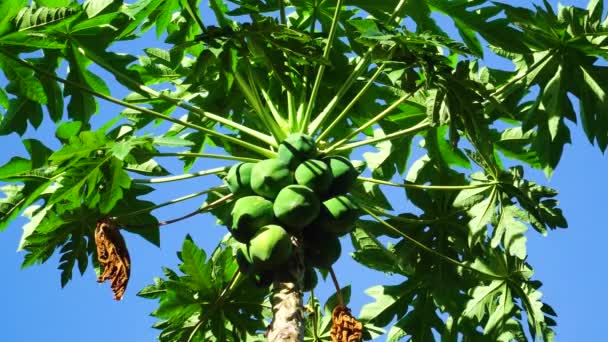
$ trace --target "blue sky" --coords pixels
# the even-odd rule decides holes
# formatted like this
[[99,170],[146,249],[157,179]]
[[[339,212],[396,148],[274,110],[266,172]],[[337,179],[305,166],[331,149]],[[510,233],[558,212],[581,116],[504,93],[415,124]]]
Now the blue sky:
[[[225,233],[225,228],[216,226],[211,216],[203,215],[161,229],[162,248],[156,248],[138,237],[125,233],[133,264],[132,276],[124,301],[118,302],[113,301],[109,284],[96,284],[94,270],[88,270],[82,278],[76,274],[66,288],[60,288],[57,255],[45,264],[20,270],[23,255],[15,252],[21,235],[21,227],[26,221],[20,218],[0,235],[0,267],[2,274],[3,309],[0,313],[1,340],[11,342],[51,341],[86,342],[109,341],[118,342],[155,340],[157,331],[149,327],[156,321],[147,315],[157,306],[154,301],[141,299],[135,295],[139,289],[152,282],[153,277],[161,275],[161,266],[175,267],[177,259],[174,253],[180,249],[185,234],[190,234],[199,245],[210,251]],[[532,231],[528,236],[529,261],[535,268],[535,278],[545,283],[541,290],[545,299],[558,313],[557,341],[599,341],[603,333],[604,313],[608,303],[608,298],[602,295],[607,279],[604,263],[608,233],[603,215],[606,208],[603,194],[608,188],[608,182],[605,177],[608,170],[608,159],[589,143],[579,127],[571,126],[574,144],[566,146],[562,163],[549,181],[540,171],[527,171],[527,175],[533,180],[559,190],[559,202],[569,222],[569,229],[550,232],[545,238]],[[351,260],[346,246],[336,270],[344,286],[351,282],[353,289],[352,312],[358,313],[361,306],[372,300],[362,292],[375,284],[392,284],[401,280],[363,269]],[[180,184],[163,185],[152,199],[159,202],[191,193],[220,183],[218,179],[210,177]],[[12,156],[25,153],[17,135],[0,137],[0,166]],[[156,211],[161,220],[175,217],[199,207],[200,202],[193,200]],[[28,130],[26,137],[33,137],[47,142],[51,140],[54,129],[47,121],[39,131]],[[102,115],[95,120],[102,122],[119,111],[117,107],[102,102]],[[132,42],[118,46],[115,50],[157,46],[152,37],[136,47]],[[333,291],[328,283],[321,286],[319,295],[324,298]],[[403,199],[402,192],[393,192],[390,199],[409,205]],[[205,161],[205,166],[200,169],[229,164],[219,161]],[[561,1],[585,8],[586,1]],[[180,172],[181,164],[167,164],[172,171]],[[517,5],[527,5],[529,1],[512,1]],[[505,68],[511,67],[505,63],[493,65]],[[119,98],[125,93],[116,93]]]

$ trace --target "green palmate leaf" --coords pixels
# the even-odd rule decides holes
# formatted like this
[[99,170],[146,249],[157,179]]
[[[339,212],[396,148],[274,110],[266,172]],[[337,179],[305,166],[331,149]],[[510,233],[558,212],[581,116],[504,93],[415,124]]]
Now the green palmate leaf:
[[[437,314],[431,295],[429,294],[419,294],[417,298],[413,300],[414,309],[395,323],[389,331],[387,337],[387,341],[395,342],[400,340],[406,336],[411,336],[411,340],[429,341],[434,339],[434,331],[444,331],[444,323]],[[421,325],[419,322],[425,322]]]
[[42,108],[37,102],[24,98],[10,99],[8,109],[0,124],[0,135],[7,135],[13,132],[23,135],[26,132],[28,121],[35,127],[38,127],[42,122],[43,117]]
[[10,83],[6,87],[8,92],[41,104],[47,104],[47,97],[42,84],[35,76],[32,70],[23,66],[8,58],[0,58],[0,65]]
[[467,8],[477,6],[487,1],[482,0],[476,1],[466,1],[462,0],[453,2],[448,2],[440,0],[431,0],[429,3],[430,7],[452,18],[464,41],[473,51],[480,52],[479,47],[479,42],[473,35],[471,31],[476,32],[492,45],[496,46],[508,51],[517,52],[529,52],[528,48],[522,43],[522,34],[518,31],[509,26],[510,21],[503,19],[499,19],[489,20],[501,11],[495,7],[485,7],[472,12]]
[[108,137],[101,130],[96,132],[85,131],[76,136],[71,137],[65,146],[50,156],[51,165],[57,166],[57,173],[60,177],[58,182],[60,186],[50,199],[50,204],[61,203],[63,208],[77,207],[84,203],[90,208],[98,208],[102,214],[109,213],[123,197],[125,193],[131,186],[131,179],[124,169],[132,165],[147,172],[162,172],[156,165],[148,165],[147,168],[137,166],[150,161],[149,157],[141,157],[136,154],[152,147],[149,138],[123,137],[121,141],[109,141]]
[[6,196],[0,200],[0,230],[6,228],[12,219],[13,219],[26,208],[39,199],[52,183],[52,174],[54,169],[47,166],[47,160],[51,152],[48,148],[38,141],[34,139],[25,139],[23,142],[26,149],[30,156],[30,160],[20,157],[14,157],[4,165],[0,167],[0,180],[4,182],[23,182],[23,185],[7,185],[2,187],[2,191]]
[[9,99],[7,94],[3,88],[0,88],[0,106],[1,106],[5,109],[7,109],[9,105]]
[[69,7],[52,8],[50,7],[35,7],[33,6],[24,8],[20,11],[15,19],[15,24],[19,30],[27,30],[55,23],[62,20],[67,17],[76,13],[76,9]]
[[21,247],[26,253],[22,267],[27,267],[37,263],[42,263],[47,261],[58,248],[60,252],[61,285],[65,286],[72,277],[72,269],[77,263],[81,275],[86,270],[88,263],[88,257],[94,253],[93,232],[98,217],[95,211],[83,207],[70,211],[65,211],[61,214],[57,214],[54,210],[43,211],[44,218],[34,216],[31,221],[38,224],[34,230],[30,228],[24,231],[25,237]]
[[48,185],[48,182],[40,186],[30,185],[26,186],[12,185],[8,185],[0,188],[5,197],[0,198],[0,230],[6,229],[11,221],[21,213],[27,206],[31,205]]
[[155,284],[145,288],[139,295],[143,297],[159,299],[160,305],[152,315],[163,320],[154,326],[162,330],[159,337],[160,341],[171,341],[219,339],[229,335],[242,340],[248,335],[256,335],[258,330],[263,329],[264,325],[262,321],[265,305],[265,289],[255,289],[251,281],[238,275],[238,267],[234,258],[232,249],[219,246],[207,260],[205,252],[195,245],[191,239],[187,237],[179,254],[182,263],[178,266],[185,275],[181,276],[172,272],[168,280],[156,279]]
[[108,13],[108,12],[117,10],[122,4],[122,0],[88,0],[84,2],[83,7],[88,17],[90,18],[94,17],[103,13]]
[[116,218],[117,225],[129,232],[139,235],[151,243],[160,247],[160,234],[159,223],[155,216],[151,214],[149,208],[154,207],[155,203],[137,198],[154,190],[151,188],[140,184],[132,185],[128,191],[123,191],[123,197],[108,215]]
[[[87,70],[87,61],[83,55],[77,50],[77,46],[72,45],[68,58],[70,67],[67,79],[97,92],[108,95],[110,92],[105,83],[100,77]],[[64,95],[70,95],[71,97],[67,107],[69,117],[74,120],[88,123],[90,116],[97,112],[97,104],[95,98],[90,94],[70,85],[66,85],[64,89]]]
[[[524,34],[524,42],[537,52],[520,55],[518,63],[521,71],[515,81],[525,78],[526,86],[539,85],[541,89],[541,95],[538,104],[529,108],[524,123],[526,128],[539,127],[533,146],[546,173],[550,175],[560,160],[564,144],[571,142],[569,130],[564,123],[565,118],[576,122],[576,115],[567,94],[572,92],[581,102],[581,122],[591,142],[596,142],[602,151],[608,146],[607,136],[608,126],[602,115],[597,116],[605,107],[602,88],[603,79],[592,75],[606,74],[606,67],[596,65],[598,57],[606,55],[597,49],[597,41],[585,38],[595,34],[602,27],[597,12],[592,13],[572,7],[561,7],[556,15],[551,8],[544,9],[538,8],[536,12],[499,3],[500,8],[504,9],[508,19],[517,21]],[[510,82],[505,89],[520,87],[517,82]]]
[[[498,249],[493,249],[492,253],[487,253],[487,261],[475,260],[476,268],[487,270],[490,273],[502,278],[480,283],[470,291],[470,298],[466,304],[461,320],[470,319],[484,324],[484,335],[491,336],[498,340],[503,340],[509,336],[525,335],[521,323],[522,317],[518,314],[518,310],[525,310],[530,333],[534,337],[538,339],[551,340],[550,336],[553,334],[550,328],[552,321],[550,317],[554,313],[550,307],[539,301],[541,294],[537,289],[541,286],[540,282],[531,281],[532,271],[527,264],[508,256]],[[547,310],[542,310],[543,306],[547,306]]]
[[352,186],[352,193],[355,198],[361,203],[365,203],[366,205],[371,206],[382,209],[391,210],[393,209],[390,203],[387,198],[378,185],[373,183],[367,182],[359,182]]
[[12,21],[17,15],[22,8],[29,2],[25,0],[21,0],[17,1],[4,1],[0,2],[0,13],[4,13],[0,21],[0,35],[3,35],[12,30]]
[[[367,152],[363,154],[363,156],[367,165],[372,172],[373,177],[377,179],[388,180],[396,173],[403,173],[408,158],[411,141],[406,138],[404,139],[399,139],[381,142],[375,145],[379,152]],[[380,129],[374,131],[374,138],[384,137],[385,133]]]
[[82,123],[78,121],[73,121],[71,122],[64,122],[60,124],[57,128],[55,132],[55,136],[63,142],[67,142],[72,137],[78,135],[82,128]]
[[513,314],[514,307],[511,292],[506,282],[498,280],[496,280],[485,286],[480,286],[476,288],[471,295],[473,297],[468,301],[462,316],[471,318],[475,317],[479,322],[486,314],[486,308],[491,308],[488,320],[484,328],[484,333],[488,334],[496,329],[499,331],[503,330],[500,325],[506,324]]
[[66,7],[74,3],[74,0],[37,0],[35,1],[38,6],[44,6],[54,8]]
[[[352,256],[363,267],[407,278],[367,290],[373,299],[361,309],[365,339],[428,341],[494,341],[553,340],[554,311],[541,301],[540,282],[534,280],[527,259],[527,231],[530,226],[541,233],[567,225],[553,190],[525,179],[522,167],[510,167],[514,160],[552,174],[570,140],[570,123],[580,122],[589,140],[604,150],[608,148],[606,23],[602,1],[590,0],[587,10],[569,6],[520,8],[504,3],[481,0],[344,0],[336,13],[337,1],[281,0],[134,0],[127,4],[116,0],[40,0],[31,2],[0,1],[0,64],[8,84],[0,90],[0,135],[25,134],[43,124],[43,105],[57,126],[55,136],[61,145],[54,152],[36,140],[23,141],[30,157],[8,155],[0,173],[0,216],[0,231],[22,211],[28,219],[19,248],[25,251],[24,267],[46,261],[58,251],[62,286],[71,279],[75,268],[84,273],[95,250],[92,233],[98,219],[111,218],[122,229],[160,246],[159,224],[152,211],[189,197],[155,203],[142,199],[153,191],[157,182],[174,181],[191,175],[131,181],[130,172],[154,177],[170,175],[153,157],[179,157],[188,173],[199,158],[226,153],[227,158],[273,156],[278,142],[291,131],[304,131],[316,138],[321,159],[336,152],[363,158],[356,170],[377,181],[361,177],[347,194],[370,216],[358,220],[351,234]],[[261,341],[272,316],[267,287],[257,288],[252,278],[239,273],[230,236],[214,250],[204,251],[188,236],[181,247],[178,270],[163,269],[164,275],[138,294],[158,301],[155,317],[160,341]],[[106,97],[116,104],[134,104],[181,120],[168,127],[159,116],[129,107],[92,133],[91,116],[99,111],[95,96],[110,96],[110,80],[134,92],[121,101]],[[323,306],[313,293],[303,314],[306,341],[330,341],[331,311],[340,300],[333,294]],[[225,186],[192,195],[208,194],[203,206],[222,201],[210,210],[221,225],[231,226],[233,199]],[[139,37],[153,27],[166,46],[147,44],[140,56],[111,52],[126,46],[126,54],[134,51]],[[513,62],[515,70],[505,71],[480,58],[491,51]],[[17,56],[52,75],[67,72],[67,85],[15,61]],[[382,190],[391,185],[404,188],[406,198],[387,197]],[[445,16],[454,29],[449,31],[436,15]],[[347,304],[351,287],[341,289]],[[97,76],[97,66],[113,79]],[[192,153],[170,153],[175,146]],[[216,18],[199,17],[207,9]],[[69,96],[66,117],[63,96]],[[299,127],[310,118],[311,127]],[[218,173],[218,185],[226,174]]]
[[410,282],[405,282],[398,285],[390,286],[377,286],[370,288],[365,291],[368,295],[375,299],[375,302],[364,305],[358,317],[363,322],[370,322],[380,326],[385,326],[395,318],[403,316],[407,311],[408,306],[412,299],[416,285]]
[[472,219],[469,223],[470,235],[470,239],[469,243],[474,244],[480,242],[483,238],[485,233],[485,229],[488,224],[491,223],[492,219],[495,215],[498,203],[498,191],[494,187],[490,192],[489,196],[481,202],[471,207],[468,211],[469,214]]
[[168,171],[157,162],[151,158],[150,160],[137,164],[128,164],[124,167],[126,170],[148,176],[165,176],[171,173]]
[[399,274],[408,275],[409,271],[401,269],[401,263],[397,256],[390,249],[386,247],[374,236],[362,229],[358,228],[351,233],[351,240],[355,251],[351,254],[353,259],[369,268],[383,272],[392,274],[396,273]]
[[522,222],[517,219],[520,213],[520,208],[513,206],[502,207],[499,220],[495,225],[495,229],[491,241],[491,247],[496,248],[501,242],[509,254],[517,257],[523,260],[527,257],[526,244],[527,239],[524,234],[529,228]]
[[[129,16],[131,20],[128,25],[124,28],[122,33],[118,37],[119,39],[132,34],[146,19],[150,19],[152,22],[141,27],[140,34],[144,32],[151,27],[160,14],[168,12],[171,13],[177,8],[177,2],[173,1],[155,0],[142,0],[131,4],[127,4],[121,8],[122,12]],[[168,22],[162,20],[156,27],[160,26],[159,30],[162,32],[164,31]]]

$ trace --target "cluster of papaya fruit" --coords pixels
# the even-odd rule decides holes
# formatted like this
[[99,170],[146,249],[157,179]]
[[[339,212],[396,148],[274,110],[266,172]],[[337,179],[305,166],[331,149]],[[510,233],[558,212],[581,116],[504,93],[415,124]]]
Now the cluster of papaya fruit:
[[279,146],[277,158],[263,160],[256,163],[238,163],[230,169],[226,178],[226,182],[230,190],[237,199],[231,212],[232,220],[229,226],[230,233],[240,244],[237,250],[237,260],[243,271],[256,277],[257,281],[265,285],[272,280],[273,272],[290,258],[293,252],[292,236],[298,236],[303,243],[304,261],[307,268],[305,274],[305,291],[316,283],[316,273],[313,268],[327,269],[339,258],[341,251],[339,237],[351,231],[359,215],[358,209],[348,194],[358,175],[356,170],[348,159],[341,156],[320,156],[313,139],[307,135],[297,133],[289,135]]

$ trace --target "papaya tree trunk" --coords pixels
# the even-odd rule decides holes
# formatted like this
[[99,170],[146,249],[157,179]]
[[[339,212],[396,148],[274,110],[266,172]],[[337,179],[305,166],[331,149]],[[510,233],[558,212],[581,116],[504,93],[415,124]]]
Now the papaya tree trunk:
[[272,342],[284,341],[293,342],[302,342],[304,337],[304,322],[303,291],[302,293],[304,270],[303,260],[299,247],[294,255],[285,266],[282,271],[275,275],[271,304],[272,302],[273,319],[269,327],[267,341]]

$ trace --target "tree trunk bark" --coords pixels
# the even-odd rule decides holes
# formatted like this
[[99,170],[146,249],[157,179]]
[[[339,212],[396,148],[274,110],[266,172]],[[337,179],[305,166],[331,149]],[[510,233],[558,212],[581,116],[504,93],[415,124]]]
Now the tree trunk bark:
[[303,284],[304,266],[299,247],[298,250],[287,264],[281,274],[277,274],[273,283],[272,305],[273,319],[269,327],[267,338],[269,342],[277,342],[281,341],[296,342],[302,342],[304,337],[304,319],[303,296],[302,290]]

